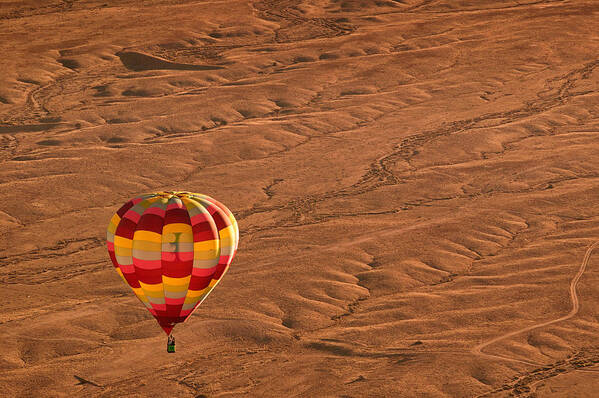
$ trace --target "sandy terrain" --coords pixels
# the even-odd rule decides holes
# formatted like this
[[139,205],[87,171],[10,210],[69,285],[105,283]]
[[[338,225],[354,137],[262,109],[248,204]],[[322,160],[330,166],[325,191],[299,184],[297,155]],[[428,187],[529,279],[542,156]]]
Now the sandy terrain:
[[[262,1],[0,0],[0,336],[0,397],[290,397],[591,397],[599,388],[599,200],[599,30],[599,2],[592,0],[266,0]],[[241,233],[240,248],[228,274],[189,321],[176,327],[177,355],[166,354],[164,332],[114,271],[104,245],[106,225],[117,208],[135,195],[161,190],[183,190],[205,193],[225,203],[237,217]]]

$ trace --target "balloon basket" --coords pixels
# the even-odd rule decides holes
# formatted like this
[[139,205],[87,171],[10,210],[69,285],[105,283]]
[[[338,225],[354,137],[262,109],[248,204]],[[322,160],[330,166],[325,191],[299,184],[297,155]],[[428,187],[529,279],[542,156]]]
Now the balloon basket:
[[174,336],[173,336],[169,334],[167,344],[167,352],[170,353],[175,353],[175,341]]

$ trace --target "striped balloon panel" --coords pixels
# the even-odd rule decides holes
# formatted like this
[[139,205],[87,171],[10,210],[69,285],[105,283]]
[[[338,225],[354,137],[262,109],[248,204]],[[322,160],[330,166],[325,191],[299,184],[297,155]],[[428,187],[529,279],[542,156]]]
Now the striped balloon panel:
[[191,277],[190,285],[188,295],[184,305],[182,314],[187,315],[191,314],[213,289],[220,280],[228,268],[230,264],[235,251],[236,251],[238,238],[237,224],[232,214],[226,207],[208,196],[196,194],[190,194],[187,200],[189,206],[205,209],[207,214],[203,215],[214,221],[220,246],[218,261],[207,265],[200,263],[195,264]]
[[136,295],[156,318],[168,335],[176,323],[183,322],[199,306],[220,280],[228,268],[237,248],[239,232],[235,218],[226,207],[208,196],[183,192],[161,192],[132,199],[120,208],[110,221],[107,232],[107,246],[110,257],[118,273],[133,290]]

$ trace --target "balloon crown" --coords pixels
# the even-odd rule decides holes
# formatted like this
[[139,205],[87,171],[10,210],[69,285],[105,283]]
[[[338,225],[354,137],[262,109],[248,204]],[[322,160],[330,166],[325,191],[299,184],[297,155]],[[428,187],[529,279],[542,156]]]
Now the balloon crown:
[[162,192],[157,192],[155,195],[167,198],[170,198],[174,196],[181,198],[182,197],[186,197],[190,195],[192,193],[185,191],[160,191]]

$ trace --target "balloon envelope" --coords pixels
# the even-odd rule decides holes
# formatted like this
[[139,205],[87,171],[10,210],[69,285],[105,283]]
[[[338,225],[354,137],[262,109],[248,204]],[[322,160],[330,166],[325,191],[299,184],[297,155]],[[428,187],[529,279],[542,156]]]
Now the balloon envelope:
[[185,321],[215,287],[227,270],[237,250],[239,235],[237,223],[232,213],[223,205],[209,196],[194,193],[169,191],[143,195],[130,200],[121,207],[112,218],[107,229],[107,248],[115,269],[156,319],[165,332],[169,335],[175,324]]

